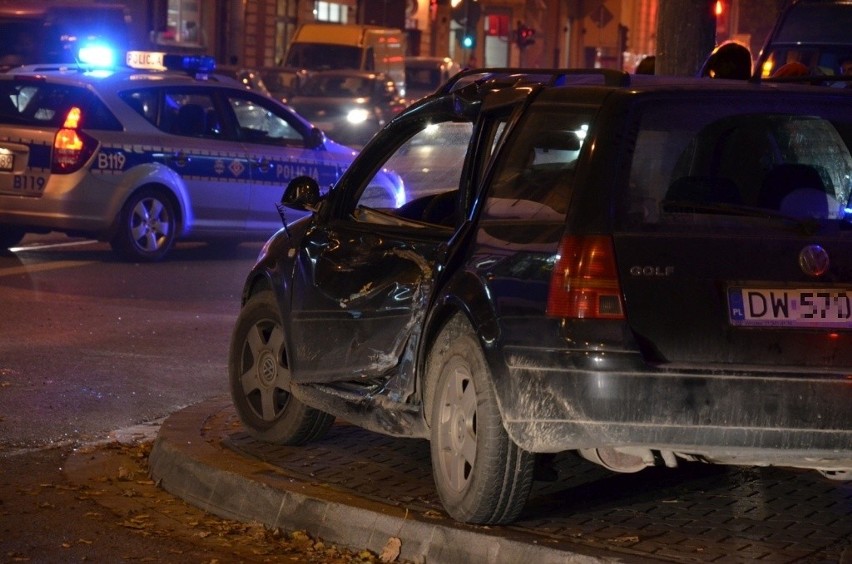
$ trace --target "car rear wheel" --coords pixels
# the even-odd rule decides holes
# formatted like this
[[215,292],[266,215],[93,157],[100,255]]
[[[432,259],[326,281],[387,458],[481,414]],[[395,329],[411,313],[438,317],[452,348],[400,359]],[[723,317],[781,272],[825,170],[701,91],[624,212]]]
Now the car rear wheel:
[[0,226],[0,249],[5,250],[15,246],[23,239],[26,234],[25,230],[19,228],[7,226]]
[[161,191],[153,189],[142,189],[131,195],[120,212],[117,231],[110,243],[113,249],[127,259],[148,262],[160,260],[170,251],[174,244],[176,233],[176,212],[172,200]]
[[231,394],[238,416],[251,435],[260,440],[271,443],[292,445],[303,444],[319,438],[325,434],[334,420],[333,416],[307,406],[295,398],[290,392],[290,373],[283,328],[279,320],[273,293],[269,291],[262,291],[249,299],[239,314],[232,337],[229,358],[229,375]]
[[481,347],[472,329],[463,317],[457,316],[451,320],[443,330],[430,353],[427,377],[431,383],[431,450],[433,473],[438,493],[446,510],[453,518],[464,522],[484,524],[504,524],[515,520],[525,505],[533,482],[534,455],[517,447],[503,428],[489,370]]

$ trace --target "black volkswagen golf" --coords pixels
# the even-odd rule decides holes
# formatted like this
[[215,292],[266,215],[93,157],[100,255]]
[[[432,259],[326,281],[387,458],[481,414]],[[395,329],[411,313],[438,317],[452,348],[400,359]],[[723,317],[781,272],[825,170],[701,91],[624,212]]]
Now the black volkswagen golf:
[[[229,362],[232,398],[243,424],[259,440],[292,445],[318,439],[337,417],[384,434],[430,439],[435,485],[447,512],[455,519],[475,523],[508,523],[518,516],[527,500],[540,454],[570,451],[620,473],[689,461],[741,465],[774,465],[814,469],[833,479],[848,480],[852,465],[852,91],[814,87],[631,75],[605,70],[480,69],[464,72],[390,122],[366,147],[326,196],[311,178],[297,178],[286,189],[280,210],[285,226],[267,242],[245,283],[242,309],[234,329]],[[371,180],[391,170],[404,180],[404,193],[392,198]]]

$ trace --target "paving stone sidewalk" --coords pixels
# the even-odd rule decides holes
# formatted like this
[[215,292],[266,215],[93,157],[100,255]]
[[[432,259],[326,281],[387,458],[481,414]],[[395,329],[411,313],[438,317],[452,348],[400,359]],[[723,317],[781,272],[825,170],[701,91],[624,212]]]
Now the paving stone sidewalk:
[[243,431],[228,400],[224,398],[189,407],[165,420],[151,454],[151,473],[167,490],[218,515],[290,529],[304,529],[329,541],[380,551],[390,538],[401,539],[400,558],[417,562],[714,562],[810,562],[852,564],[852,484],[828,480],[815,472],[772,468],[737,468],[689,463],[678,469],[648,469],[635,474],[614,474],[572,455],[559,455],[555,461],[557,480],[537,483],[520,521],[506,527],[479,527],[457,524],[444,514],[433,485],[427,441],[389,438],[339,421],[322,440],[304,447],[279,447],[254,441]]

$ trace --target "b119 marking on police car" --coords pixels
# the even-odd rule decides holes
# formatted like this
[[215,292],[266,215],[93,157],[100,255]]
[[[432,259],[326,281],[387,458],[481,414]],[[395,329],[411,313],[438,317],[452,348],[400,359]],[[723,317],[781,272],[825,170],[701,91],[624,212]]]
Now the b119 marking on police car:
[[826,328],[852,328],[852,289],[822,288],[791,288],[787,289],[730,287],[728,291],[729,319],[732,325],[741,326],[817,327]]
[[111,153],[105,152],[100,152],[97,157],[97,168],[103,170],[108,170],[119,171],[123,170],[127,161],[127,158],[124,153],[118,152]]

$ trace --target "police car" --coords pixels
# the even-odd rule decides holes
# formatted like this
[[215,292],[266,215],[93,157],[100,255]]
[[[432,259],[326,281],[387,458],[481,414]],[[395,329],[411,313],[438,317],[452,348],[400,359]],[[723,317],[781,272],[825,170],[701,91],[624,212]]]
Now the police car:
[[[276,206],[283,186],[296,176],[308,175],[327,187],[338,178],[357,152],[327,139],[323,133],[282,103],[247,89],[237,81],[213,74],[215,64],[209,57],[188,57],[146,52],[128,52],[122,68],[108,68],[89,62],[99,55],[95,52],[80,57],[87,62],[72,66],[27,65],[0,75],[0,249],[17,245],[26,233],[56,231],[108,241],[116,252],[133,261],[154,261],[164,258],[177,240],[234,241],[266,238],[282,226]],[[383,189],[403,200],[402,188],[391,174],[382,176]]]

